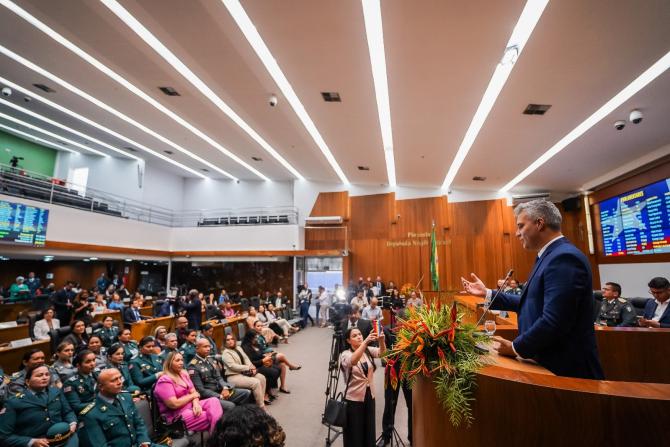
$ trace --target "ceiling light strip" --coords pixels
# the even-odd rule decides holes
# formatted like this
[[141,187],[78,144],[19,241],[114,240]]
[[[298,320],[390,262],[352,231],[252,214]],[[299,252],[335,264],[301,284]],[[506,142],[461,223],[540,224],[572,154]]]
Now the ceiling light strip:
[[[6,7],[43,32],[53,39],[102,72],[148,103],[202,138],[203,133],[180,117],[146,94],[137,87],[90,55],[51,28],[11,1],[9,0],[0,0],[0,4]],[[214,165],[193,153],[151,130],[133,120],[117,111],[112,112],[108,110],[111,113],[170,145],[179,151],[195,159],[229,178],[233,180],[238,180],[233,175]],[[265,180],[270,180],[257,171],[253,170],[254,174],[258,175]],[[114,110],[110,106],[109,109]]]
[[337,175],[344,184],[350,183],[320,133],[273,56],[238,0],[222,0],[224,5],[227,9],[275,82],[316,144]]
[[497,65],[491,79],[455,156],[445,178],[442,188],[448,190],[462,165],[505,84],[516,62],[544,11],[549,0],[528,0],[505,48],[502,59]]
[[560,152],[592,127],[619,107],[634,95],[663,73],[670,68],[670,51],[661,58],[627,86],[608,101],[595,112],[561,139],[518,175],[508,183],[500,189],[500,192],[507,192],[554,156]]
[[33,125],[27,122],[1,112],[0,113],[0,117],[15,123],[32,130],[39,132],[57,139],[63,141],[87,151],[103,157],[108,157],[108,155],[104,153],[84,145],[75,141],[56,134],[38,126]]
[[391,116],[385,55],[381,9],[381,0],[362,0],[363,13],[370,59],[375,90],[378,114],[382,137],[382,142],[385,156],[388,180],[391,187],[395,187],[396,183]]
[[78,152],[63,146],[47,140],[38,137],[10,126],[7,126],[1,123],[0,124],[0,128],[35,141],[39,142],[45,145],[52,146],[64,151],[71,153],[78,154]]
[[[178,72],[236,124],[283,166],[298,179],[305,179],[302,175],[290,164],[263,138],[249,125],[202,80],[140,22],[115,0],[101,0],[109,9]],[[254,168],[235,155],[206,136],[201,137],[251,171],[268,180]]]
[[73,111],[41,96],[1,76],[0,77],[0,82],[16,90],[28,95],[33,99],[41,102],[72,117],[100,130],[107,133],[112,136],[128,143],[162,160],[203,179],[207,178],[204,174],[167,157],[166,156],[143,145],[127,137]]
[[83,133],[57,122],[37,113],[12,103],[6,100],[0,99],[0,103],[6,106],[57,127],[86,139],[99,145],[105,147],[126,157],[139,161],[145,161],[135,155],[129,154],[122,150]]
[[234,180],[237,180],[237,178],[206,160],[191,152],[138,122],[94,97],[90,95],[69,83],[1,45],[0,46],[0,52],[19,63],[60,85],[70,91],[108,112],[139,129],[201,163]]

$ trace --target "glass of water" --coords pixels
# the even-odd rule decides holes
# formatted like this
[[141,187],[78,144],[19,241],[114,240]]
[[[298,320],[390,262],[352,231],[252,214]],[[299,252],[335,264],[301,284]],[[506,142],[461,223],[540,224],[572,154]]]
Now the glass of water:
[[487,335],[489,336],[493,336],[496,330],[496,324],[494,320],[486,320],[484,324],[484,328]]

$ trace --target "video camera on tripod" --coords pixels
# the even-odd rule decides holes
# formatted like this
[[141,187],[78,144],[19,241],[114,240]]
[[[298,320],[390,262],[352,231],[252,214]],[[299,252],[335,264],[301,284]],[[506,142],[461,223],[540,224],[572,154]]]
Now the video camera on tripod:
[[24,157],[20,157],[14,156],[10,159],[9,163],[12,168],[17,168],[19,160],[24,160]]

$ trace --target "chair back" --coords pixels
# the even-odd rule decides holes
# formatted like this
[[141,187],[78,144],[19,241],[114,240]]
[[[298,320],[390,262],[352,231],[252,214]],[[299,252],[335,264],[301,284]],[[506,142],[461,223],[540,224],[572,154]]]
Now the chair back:
[[233,334],[233,331],[231,326],[225,326],[224,329],[224,338],[228,335]]
[[260,304],[260,298],[258,297],[252,297],[250,300],[250,305],[254,306],[256,309],[257,311]]
[[598,319],[603,299],[602,291],[598,290],[594,290],[593,293],[593,320],[595,323]]
[[246,323],[240,322],[238,324],[238,339],[241,340],[244,336],[246,333]]
[[242,311],[247,311],[249,307],[249,300],[246,298],[242,298],[240,301],[240,307]]
[[644,314],[644,310],[648,301],[652,299],[653,298],[641,297],[630,297],[632,298],[628,298],[628,300],[632,305],[638,316],[643,316]]
[[49,333],[51,340],[51,352],[56,353],[57,348],[61,341],[70,334],[72,330],[70,325],[64,326],[50,331]]

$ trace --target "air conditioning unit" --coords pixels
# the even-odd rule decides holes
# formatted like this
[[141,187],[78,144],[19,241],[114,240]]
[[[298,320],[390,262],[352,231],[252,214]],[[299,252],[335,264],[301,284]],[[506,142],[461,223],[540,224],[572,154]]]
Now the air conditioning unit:
[[334,225],[343,223],[343,216],[321,216],[319,217],[306,217],[306,225]]
[[540,199],[550,200],[550,193],[534,193],[536,194],[512,195],[512,204],[515,206],[522,203],[528,202],[533,200]]

